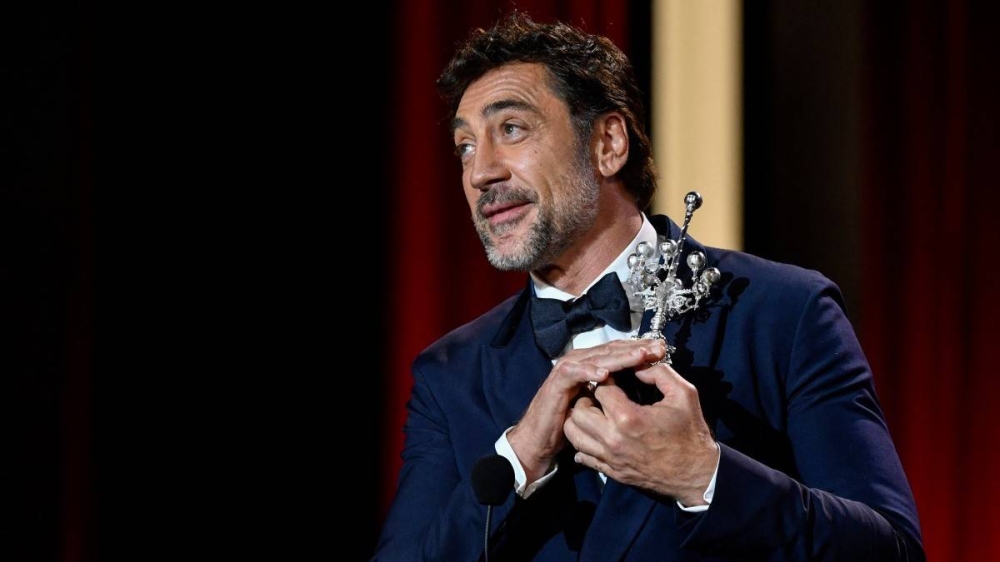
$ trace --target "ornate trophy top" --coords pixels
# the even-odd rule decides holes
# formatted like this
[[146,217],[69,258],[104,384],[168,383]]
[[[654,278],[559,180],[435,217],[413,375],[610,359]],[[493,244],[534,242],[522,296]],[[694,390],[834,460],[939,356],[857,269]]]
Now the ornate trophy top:
[[689,253],[685,259],[692,273],[689,287],[677,275],[677,268],[682,258],[688,227],[694,212],[702,205],[702,196],[693,190],[685,196],[685,217],[677,240],[664,240],[655,247],[645,242],[638,243],[634,253],[627,258],[631,273],[627,282],[634,295],[642,297],[645,310],[655,310],[648,331],[641,335],[641,339],[663,339],[668,351],[661,363],[671,363],[671,355],[676,349],[667,342],[662,330],[667,321],[698,308],[700,303],[709,293],[713,284],[722,276],[717,268],[711,267],[703,270],[706,260],[705,254],[699,251]]

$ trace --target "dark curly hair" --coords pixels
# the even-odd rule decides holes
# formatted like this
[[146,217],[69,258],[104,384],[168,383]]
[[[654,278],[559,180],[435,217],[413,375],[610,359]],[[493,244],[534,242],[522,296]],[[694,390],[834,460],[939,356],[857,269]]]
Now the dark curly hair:
[[640,211],[648,206],[656,189],[656,174],[651,155],[650,141],[644,127],[644,108],[632,65],[621,50],[605,37],[589,34],[578,28],[562,23],[546,24],[538,23],[522,12],[513,12],[496,23],[491,30],[475,29],[458,50],[437,81],[438,90],[454,114],[465,91],[470,84],[492,70],[507,64],[519,62],[544,64],[553,79],[553,90],[567,105],[579,139],[589,139],[596,118],[611,111],[618,111],[624,116],[628,129],[630,155],[619,175],[628,191],[633,195]]

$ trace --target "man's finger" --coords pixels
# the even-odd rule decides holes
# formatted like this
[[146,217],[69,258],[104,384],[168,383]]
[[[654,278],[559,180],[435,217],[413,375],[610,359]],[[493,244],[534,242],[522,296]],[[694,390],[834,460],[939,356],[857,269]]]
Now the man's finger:
[[597,387],[594,392],[594,397],[601,405],[603,412],[606,417],[612,417],[633,409],[638,405],[630,399],[621,388],[614,384],[602,384]]
[[554,369],[557,379],[564,390],[572,390],[584,383],[593,382],[600,383],[606,380],[610,374],[610,370],[601,366],[588,363],[566,362],[561,362]]
[[665,395],[678,387],[693,386],[677,373],[670,365],[662,364],[658,364],[646,368],[634,370],[636,377],[643,383],[654,385]]
[[664,356],[665,349],[660,342],[646,342],[641,345],[608,349],[607,352],[588,356],[567,358],[566,362],[573,362],[591,364],[606,369],[611,372],[641,366],[658,360]]
[[568,360],[580,362],[590,361],[606,356],[627,354],[632,350],[639,348],[646,348],[656,354],[665,354],[666,348],[664,343],[659,340],[628,339],[624,340],[616,340],[588,348],[572,350],[563,357]]
[[611,466],[609,465],[598,457],[579,451],[574,456],[574,461],[581,465],[589,467],[608,476],[614,477]]
[[592,429],[594,422],[590,417],[594,414],[577,411],[571,413],[567,418],[563,428],[564,434],[571,445],[576,449],[591,455],[605,456],[605,449],[602,442],[597,435]]
[[[636,370],[636,378],[642,382],[655,385],[664,396],[659,403],[667,403],[677,405],[689,404],[693,403],[697,404],[699,400],[697,387],[682,377],[668,365],[655,365],[646,369]],[[595,394],[595,398],[600,399]]]

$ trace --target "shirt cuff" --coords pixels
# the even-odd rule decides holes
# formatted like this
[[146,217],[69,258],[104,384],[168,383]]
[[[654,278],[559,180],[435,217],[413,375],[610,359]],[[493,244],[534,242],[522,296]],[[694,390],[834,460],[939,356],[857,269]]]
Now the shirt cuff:
[[683,505],[678,501],[676,502],[678,507],[685,512],[696,513],[707,511],[713,499],[716,485],[716,480],[721,459],[721,449],[717,443],[716,443],[719,454],[714,472],[710,481],[703,495],[703,498],[707,505],[701,505],[688,507]]
[[[519,497],[526,499],[537,490],[544,486],[554,476],[558,469],[558,465],[554,464],[550,471],[536,481],[529,484],[526,482],[527,477],[522,465],[516,454],[513,450],[507,438],[507,434],[513,427],[513,426],[505,431],[495,443],[495,449],[497,453],[507,459],[510,463],[514,471],[515,491]],[[713,490],[714,488],[714,477],[713,479]]]

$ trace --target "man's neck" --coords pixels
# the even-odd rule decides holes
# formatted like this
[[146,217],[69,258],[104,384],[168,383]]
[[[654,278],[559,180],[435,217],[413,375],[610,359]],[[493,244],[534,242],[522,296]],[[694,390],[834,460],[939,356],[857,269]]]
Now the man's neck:
[[620,208],[619,212],[600,214],[592,227],[551,264],[533,272],[547,283],[569,294],[580,295],[622,252],[638,233],[642,225],[642,214],[633,206]]

